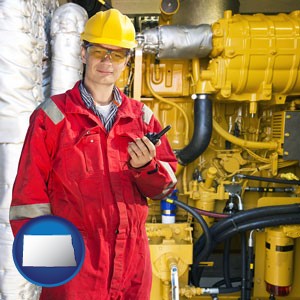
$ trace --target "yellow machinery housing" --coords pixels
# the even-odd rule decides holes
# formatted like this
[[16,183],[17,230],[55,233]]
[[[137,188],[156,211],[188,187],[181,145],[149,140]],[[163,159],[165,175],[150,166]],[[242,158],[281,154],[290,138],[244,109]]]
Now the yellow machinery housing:
[[[299,180],[300,140],[297,133],[300,122],[300,10],[289,14],[265,15],[239,15],[227,10],[221,18],[208,27],[211,34],[211,48],[208,54],[198,56],[163,57],[160,46],[150,52],[141,34],[134,60],[119,82],[121,88],[129,87],[132,95],[147,104],[154,112],[163,126],[171,125],[172,129],[166,134],[178,158],[179,164],[177,172],[178,182],[177,190],[166,203],[176,204],[178,200],[189,207],[204,220],[213,240],[210,250],[206,248],[207,239],[205,229],[193,214],[183,206],[177,205],[175,221],[169,224],[162,222],[162,212],[161,203],[149,199],[149,214],[147,228],[152,259],[153,275],[152,300],[183,299],[235,299],[248,300],[283,299],[300,300],[300,219]],[[157,31],[163,30],[172,25],[172,13],[176,14],[178,7],[167,14],[163,7]],[[173,35],[174,44],[178,38]],[[147,37],[147,29],[143,34]]]

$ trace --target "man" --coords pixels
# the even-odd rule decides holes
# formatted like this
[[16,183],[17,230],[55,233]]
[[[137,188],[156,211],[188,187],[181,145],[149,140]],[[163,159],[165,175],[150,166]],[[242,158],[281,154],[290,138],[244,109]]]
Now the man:
[[151,267],[147,236],[145,230],[145,223],[148,211],[146,197],[154,199],[162,199],[175,188],[176,180],[174,172],[176,165],[176,159],[166,138],[162,136],[160,145],[156,147],[144,134],[151,132],[159,132],[162,128],[150,109],[140,102],[129,98],[116,87],[115,83],[128,62],[130,50],[135,47],[135,29],[130,19],[114,9],[103,12],[99,12],[87,21],[82,37],[82,60],[85,65],[85,73],[83,81],[77,82],[72,89],[63,94],[54,96],[40,105],[32,114],[14,186],[10,217],[14,235],[25,222],[34,217],[51,214],[63,217],[72,222],[81,232],[85,242],[86,254],[82,269],[71,281],[58,287],[42,289],[41,299],[62,300],[96,299],[143,300],[149,299],[151,284]]

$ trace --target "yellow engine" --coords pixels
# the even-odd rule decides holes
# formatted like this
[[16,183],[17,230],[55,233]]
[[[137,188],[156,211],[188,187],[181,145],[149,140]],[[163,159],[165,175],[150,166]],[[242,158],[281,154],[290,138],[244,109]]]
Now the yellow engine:
[[171,23],[178,10],[178,1],[162,1],[158,27],[144,29],[138,36],[139,45],[136,50],[134,60],[120,81],[120,86],[130,90],[133,97],[139,99],[151,108],[164,126],[171,125],[172,129],[166,134],[177,156],[179,164],[177,172],[178,182],[177,189],[169,198],[159,202],[149,199],[149,213],[147,227],[152,260],[153,274],[152,300],[183,299],[233,299],[250,300],[279,299],[300,300],[300,182],[299,178],[300,140],[298,133],[300,122],[300,11],[274,15],[241,15],[228,10],[223,11],[224,15],[210,24],[191,25]]

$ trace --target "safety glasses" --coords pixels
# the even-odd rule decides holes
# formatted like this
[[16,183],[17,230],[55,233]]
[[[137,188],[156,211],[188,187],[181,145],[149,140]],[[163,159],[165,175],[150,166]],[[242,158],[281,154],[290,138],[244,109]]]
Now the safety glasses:
[[130,52],[130,50],[126,49],[115,50],[107,49],[98,45],[95,45],[91,44],[86,47],[88,54],[94,58],[100,60],[102,60],[109,56],[113,62],[120,63],[125,61]]

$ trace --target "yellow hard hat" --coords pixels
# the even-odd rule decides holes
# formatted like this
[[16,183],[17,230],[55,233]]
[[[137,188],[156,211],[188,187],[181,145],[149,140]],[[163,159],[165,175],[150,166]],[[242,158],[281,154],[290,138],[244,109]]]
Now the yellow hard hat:
[[135,29],[133,24],[129,18],[121,13],[116,9],[110,9],[105,11],[101,11],[97,13],[88,20],[85,25],[84,31],[81,35],[81,40],[87,41],[91,43],[111,45],[124,48],[130,49],[136,47],[135,34]]

